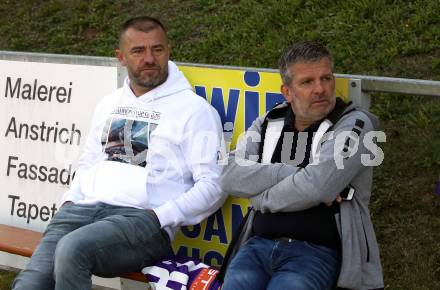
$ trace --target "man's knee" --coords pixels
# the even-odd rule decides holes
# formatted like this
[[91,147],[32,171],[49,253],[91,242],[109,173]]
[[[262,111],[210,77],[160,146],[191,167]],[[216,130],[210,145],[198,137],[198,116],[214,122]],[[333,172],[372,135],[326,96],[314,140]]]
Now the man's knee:
[[84,244],[83,240],[78,238],[71,234],[68,234],[59,240],[55,251],[54,260],[54,274],[56,275],[65,271],[69,271],[69,268],[87,267],[89,263],[90,257],[90,247]]

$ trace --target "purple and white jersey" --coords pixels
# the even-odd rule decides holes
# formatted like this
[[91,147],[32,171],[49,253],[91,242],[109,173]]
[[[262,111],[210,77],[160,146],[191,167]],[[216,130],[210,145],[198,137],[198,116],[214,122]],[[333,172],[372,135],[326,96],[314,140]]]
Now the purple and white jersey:
[[145,267],[142,272],[147,278],[152,289],[161,290],[219,290],[221,287],[221,282],[215,279],[219,271],[212,268],[196,260],[176,256],[172,256],[156,263],[154,266]]

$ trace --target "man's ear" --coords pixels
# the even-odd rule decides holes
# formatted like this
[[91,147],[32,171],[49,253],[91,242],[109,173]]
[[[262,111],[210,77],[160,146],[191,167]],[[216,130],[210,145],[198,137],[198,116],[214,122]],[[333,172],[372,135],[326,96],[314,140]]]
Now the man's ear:
[[115,55],[119,61],[122,66],[125,66],[126,64],[124,56],[121,50],[120,49],[116,49],[115,51]]
[[288,85],[282,84],[280,89],[283,96],[288,103],[291,103],[293,99],[293,93],[291,89],[290,89]]

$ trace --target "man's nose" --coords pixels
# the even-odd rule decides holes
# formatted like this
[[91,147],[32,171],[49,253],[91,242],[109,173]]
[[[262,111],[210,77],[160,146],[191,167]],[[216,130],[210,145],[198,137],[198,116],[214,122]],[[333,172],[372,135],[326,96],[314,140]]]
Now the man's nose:
[[153,54],[151,50],[150,49],[146,49],[144,52],[143,57],[144,58],[142,58],[145,63],[151,63],[149,64],[155,63],[155,59]]
[[319,80],[315,82],[314,87],[314,92],[318,94],[320,94],[324,92],[324,88],[323,84],[321,80]]

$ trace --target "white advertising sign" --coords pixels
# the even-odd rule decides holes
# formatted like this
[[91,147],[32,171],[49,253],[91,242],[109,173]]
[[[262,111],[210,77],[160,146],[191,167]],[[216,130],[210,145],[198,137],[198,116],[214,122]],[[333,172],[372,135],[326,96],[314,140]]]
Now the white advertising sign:
[[117,67],[13,61],[0,60],[0,219],[1,223],[41,231],[46,227],[49,221],[58,208],[58,202],[63,192],[67,190],[72,180],[78,158],[87,135],[95,106],[100,99],[117,88]]

